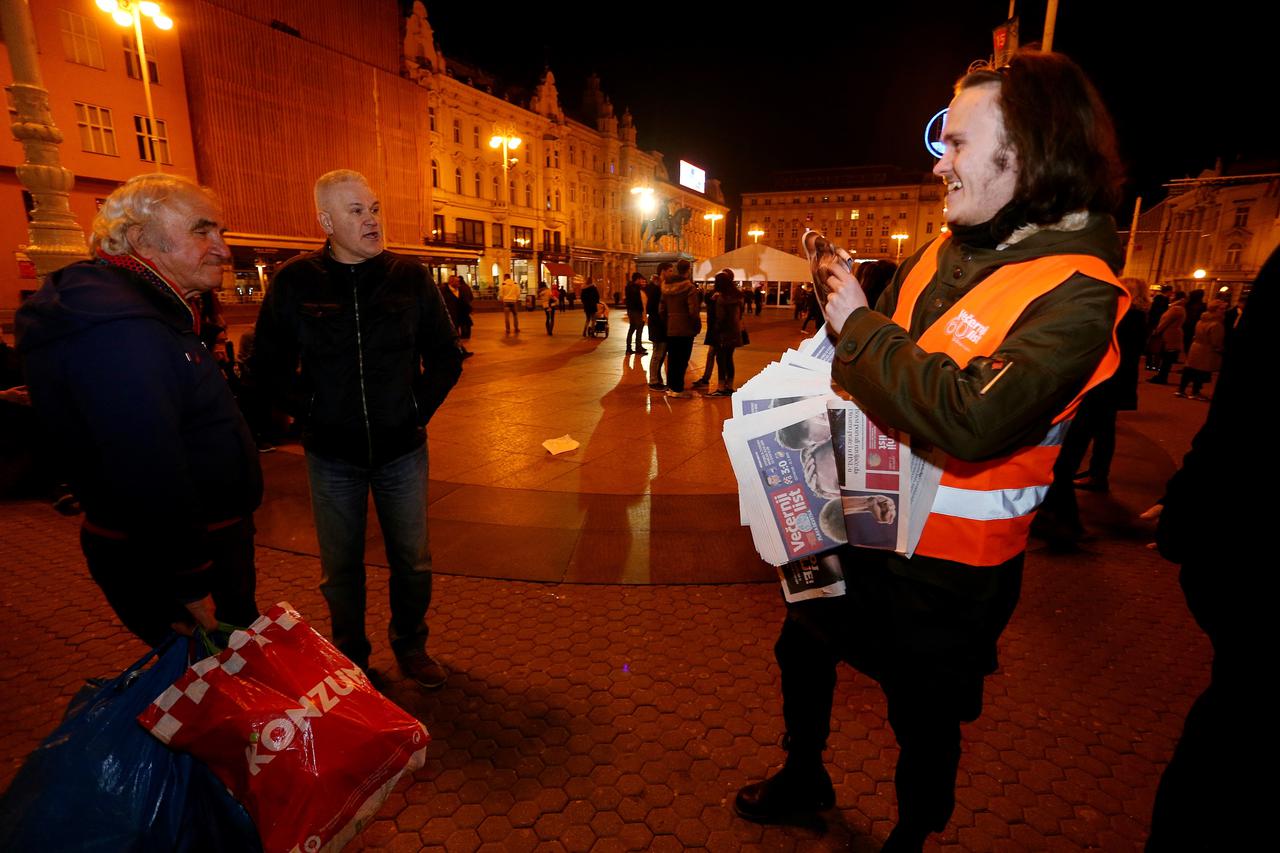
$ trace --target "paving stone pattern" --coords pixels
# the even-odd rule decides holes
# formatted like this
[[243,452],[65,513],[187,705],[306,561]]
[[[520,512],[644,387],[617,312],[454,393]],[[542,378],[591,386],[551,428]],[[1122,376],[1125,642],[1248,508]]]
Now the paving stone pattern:
[[[702,586],[553,585],[440,575],[431,616],[431,649],[454,671],[445,689],[427,695],[404,683],[381,642],[372,663],[387,675],[389,695],[424,721],[433,735],[427,766],[396,791],[353,849],[419,850],[876,850],[892,825],[895,809],[891,779],[896,752],[880,694],[872,682],[846,668],[841,677],[829,759],[840,805],[822,828],[764,828],[739,820],[730,809],[733,793],[780,762],[778,674],[770,652],[783,609],[773,584]],[[986,713],[966,730],[955,818],[935,846],[942,850],[1140,849],[1156,784],[1190,702],[1207,681],[1208,647],[1180,602],[1174,568],[1145,549],[1139,537],[1069,556],[1030,555],[1023,599],[1002,643],[1002,671],[988,680]],[[7,786],[24,757],[52,727],[84,677],[116,672],[141,654],[142,646],[117,624],[82,566],[74,522],[34,503],[9,503],[0,510],[0,709],[6,722],[0,742],[0,786]],[[315,558],[259,548],[260,602],[288,600],[325,629]],[[382,625],[387,617],[385,573],[371,573],[371,625]]]

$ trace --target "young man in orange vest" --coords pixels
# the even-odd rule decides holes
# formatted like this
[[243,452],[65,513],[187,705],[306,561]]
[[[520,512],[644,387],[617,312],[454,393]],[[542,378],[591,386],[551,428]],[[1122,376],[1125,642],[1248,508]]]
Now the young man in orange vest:
[[1070,416],[1084,392],[1113,373],[1119,357],[1113,330],[1129,298],[1113,274],[1123,257],[1110,212],[1119,200],[1120,171],[1111,120],[1080,68],[1059,54],[1023,51],[998,71],[973,71],[958,82],[943,134],[947,152],[933,171],[946,183],[949,231],[905,261],[873,310],[848,268],[836,262],[822,270],[831,291],[824,311],[830,328],[839,331],[832,378],[878,419],[946,452],[943,481],[913,557],[850,547],[841,553],[848,593],[790,606],[775,652],[781,669],[787,762],[777,774],[740,790],[735,805],[741,816],[760,822],[794,822],[834,806],[834,788],[823,764],[838,663],[844,660],[881,683],[901,752],[895,774],[899,816],[883,850],[920,850],[929,833],[943,831],[953,811],[962,722],[974,721],[981,713],[984,677],[996,669],[996,643],[1018,600],[1028,526],[1052,479],[1052,467]]

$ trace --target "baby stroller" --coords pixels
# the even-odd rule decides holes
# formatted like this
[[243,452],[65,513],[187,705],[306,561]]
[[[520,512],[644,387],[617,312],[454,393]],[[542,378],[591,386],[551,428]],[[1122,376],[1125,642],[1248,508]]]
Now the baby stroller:
[[606,339],[609,335],[609,328],[608,307],[602,300],[597,309],[596,313],[589,326],[589,334],[593,339],[598,334],[602,334]]

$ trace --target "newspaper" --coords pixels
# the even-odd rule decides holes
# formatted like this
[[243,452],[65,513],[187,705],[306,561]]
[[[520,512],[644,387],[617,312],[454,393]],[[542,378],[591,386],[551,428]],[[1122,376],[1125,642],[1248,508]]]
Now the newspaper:
[[941,467],[927,454],[914,454],[908,436],[878,423],[854,403],[842,400],[828,404],[847,535],[850,545],[894,551],[909,557],[913,553],[934,498],[941,475]]
[[835,355],[835,343],[828,331],[828,325],[824,322],[815,335],[801,343],[797,349],[801,354],[815,358],[830,365]]
[[802,560],[785,564],[777,569],[782,584],[785,600],[789,603],[817,598],[838,596],[845,594],[846,588],[838,553],[833,550],[825,553],[808,557]]
[[832,549],[846,542],[835,457],[827,411],[827,401],[839,398],[830,395],[810,398],[725,421],[723,436],[745,505],[756,548],[765,560],[775,567]]

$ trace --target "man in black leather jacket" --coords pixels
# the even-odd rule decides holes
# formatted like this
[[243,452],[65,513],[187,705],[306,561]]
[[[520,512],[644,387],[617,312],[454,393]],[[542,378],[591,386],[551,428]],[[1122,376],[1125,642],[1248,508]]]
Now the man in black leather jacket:
[[372,489],[390,566],[391,646],[404,673],[427,689],[442,686],[447,672],[425,652],[432,577],[426,522],[427,422],[460,376],[463,353],[445,306],[426,269],[414,259],[385,251],[380,204],[362,174],[340,169],[319,178],[315,190],[317,217],[329,240],[322,250],[297,256],[280,269],[266,294],[256,328],[255,370],[273,400],[302,423],[323,577],[322,590],[329,606],[335,645],[361,668],[368,669],[371,647],[365,631],[365,523],[368,493]]

